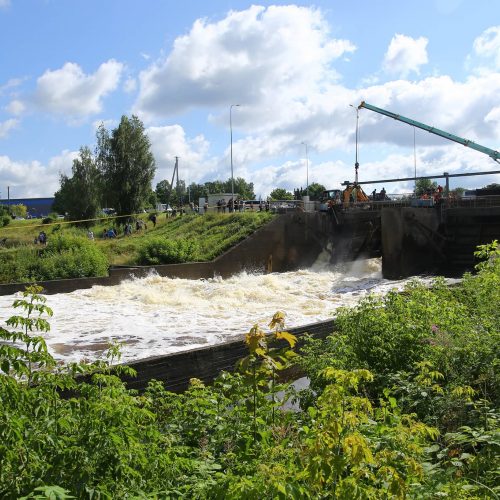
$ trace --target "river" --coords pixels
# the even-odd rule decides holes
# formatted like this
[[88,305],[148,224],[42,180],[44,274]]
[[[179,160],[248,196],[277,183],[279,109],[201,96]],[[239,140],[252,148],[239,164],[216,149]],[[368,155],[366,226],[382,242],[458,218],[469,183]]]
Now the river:
[[[259,274],[244,272],[226,279],[218,278],[194,280],[164,278],[154,274],[144,278],[127,280],[116,286],[95,286],[89,289],[47,296],[47,305],[53,309],[54,315],[50,318],[51,330],[45,336],[49,349],[56,359],[66,361],[92,360],[102,357],[110,341],[123,342],[122,360],[126,361],[175,352],[186,349],[204,346],[240,337],[257,322],[265,329],[276,310],[286,312],[286,327],[298,326],[332,318],[339,307],[353,305],[369,293],[383,294],[392,288],[402,288],[408,280],[390,281],[381,278],[381,259],[362,260],[333,267],[329,266],[327,256],[323,254],[311,268],[285,273]],[[20,294],[0,297],[0,320],[4,321],[13,314],[12,302]]]

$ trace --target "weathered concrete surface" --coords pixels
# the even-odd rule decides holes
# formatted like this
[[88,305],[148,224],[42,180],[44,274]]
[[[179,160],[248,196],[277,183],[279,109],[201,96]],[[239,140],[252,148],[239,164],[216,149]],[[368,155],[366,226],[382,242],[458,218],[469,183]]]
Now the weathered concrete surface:
[[440,221],[439,212],[432,208],[393,207],[395,208],[383,208],[381,215],[382,267],[383,277],[390,279],[397,279],[432,271],[437,269],[444,259],[444,236],[439,232]]
[[[115,285],[133,276],[140,277],[154,271],[162,276],[193,279],[208,278],[218,275],[228,277],[245,269],[263,272],[281,272],[312,264],[321,250],[321,241],[318,235],[324,235],[323,220],[322,214],[301,212],[280,215],[213,261],[153,266],[138,266],[110,268],[109,277],[69,279],[40,282],[45,294],[66,293],[79,289],[90,288],[95,285],[106,286]],[[0,295],[9,295],[25,289],[26,283],[0,285]]]
[[466,271],[473,271],[475,262],[473,253],[478,245],[489,243],[495,239],[500,239],[500,207],[458,207],[448,208],[439,206],[430,208],[412,208],[408,207],[392,208],[383,208],[382,213],[381,233],[382,241],[382,269],[384,278],[395,279],[425,273],[443,274],[448,276],[461,275]]
[[444,271],[448,274],[458,274],[466,270],[472,270],[475,262],[473,253],[478,245],[489,243],[496,239],[500,241],[500,206],[498,207],[472,207],[466,208],[460,207],[447,209],[443,213],[443,217],[446,240],[445,250],[446,256],[446,268]]
[[[208,384],[222,371],[234,371],[237,362],[248,354],[248,350],[243,340],[243,334],[242,339],[223,343],[211,346],[184,351],[178,353],[148,358],[126,364],[137,371],[137,376],[132,378],[123,377],[130,389],[145,390],[150,379],[155,379],[163,382],[168,390],[176,392],[181,392],[187,388],[191,378],[198,378]],[[335,324],[333,319],[326,321],[286,330],[298,337],[297,350],[303,345],[304,334],[308,333],[315,338],[324,338],[333,332]]]

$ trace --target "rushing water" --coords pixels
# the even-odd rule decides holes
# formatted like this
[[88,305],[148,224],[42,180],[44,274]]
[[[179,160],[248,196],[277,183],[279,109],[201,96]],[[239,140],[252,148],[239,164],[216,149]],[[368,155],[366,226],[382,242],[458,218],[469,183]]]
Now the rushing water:
[[[145,278],[127,280],[116,286],[95,286],[91,289],[47,296],[47,304],[54,310],[54,316],[50,318],[51,330],[46,336],[48,347],[57,359],[77,361],[83,359],[93,360],[101,356],[111,340],[124,342],[122,360],[129,360],[164,354],[215,343],[239,337],[257,322],[265,329],[275,311],[285,311],[287,328],[333,318],[337,307],[354,304],[369,293],[384,293],[394,287],[401,288],[406,281],[388,281],[381,278],[381,263],[379,259],[362,260],[348,265],[328,267],[326,256],[321,256],[310,269],[278,274],[262,274],[242,273],[227,279],[218,278],[194,280],[164,278],[153,274]],[[15,296],[2,296],[0,300],[0,317],[4,320],[13,314],[12,303]]]

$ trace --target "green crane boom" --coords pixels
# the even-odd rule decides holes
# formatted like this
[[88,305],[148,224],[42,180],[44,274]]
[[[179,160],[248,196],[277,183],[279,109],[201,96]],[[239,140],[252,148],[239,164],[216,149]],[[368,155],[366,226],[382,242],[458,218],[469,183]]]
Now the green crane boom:
[[362,101],[358,108],[359,109],[364,108],[381,114],[416,127],[458,143],[476,150],[491,157],[496,162],[500,163],[500,153],[497,151],[478,144],[470,140],[466,139],[460,137],[442,130],[427,125],[395,113],[374,106]]

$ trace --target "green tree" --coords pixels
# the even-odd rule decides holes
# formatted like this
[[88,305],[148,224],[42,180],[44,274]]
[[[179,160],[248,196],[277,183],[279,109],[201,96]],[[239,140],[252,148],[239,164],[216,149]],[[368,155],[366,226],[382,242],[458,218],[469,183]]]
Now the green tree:
[[[250,182],[247,182],[244,178],[238,177],[234,179],[234,193],[241,198],[246,199],[255,199],[254,185]],[[202,196],[204,196],[208,193],[232,193],[232,187],[231,178],[229,178],[225,181],[215,181],[205,182],[204,187],[204,192]]]
[[101,177],[91,150],[87,147],[81,147],[79,157],[73,161],[71,178],[62,174],[60,180],[60,188],[55,194],[55,200],[53,206],[54,210],[60,213],[67,213],[72,220],[87,219],[92,219],[96,217],[100,208],[101,188]]
[[10,206],[10,210],[12,215],[18,217],[26,218],[27,212],[27,208],[25,205],[21,204],[15,204],[17,205],[12,205]]
[[[240,198],[247,199],[255,199],[256,197],[254,190],[254,186],[252,182],[247,182],[244,178],[238,177],[234,179],[234,192],[239,195]],[[227,192],[231,192],[231,179],[228,179],[225,184],[226,186]]]
[[461,198],[466,189],[462,187],[458,187],[451,190],[451,194],[455,195],[457,198]]
[[170,184],[168,180],[164,179],[157,183],[155,191],[156,193],[157,198],[160,203],[167,203],[170,190]]
[[189,186],[190,192],[189,194],[184,180],[179,178],[179,185],[174,184],[173,190],[170,189],[170,182],[167,180],[160,181],[156,186],[155,192],[159,202],[174,205],[186,204],[188,201],[188,197],[190,197],[192,201],[197,201],[199,196],[205,196],[205,190],[203,186],[198,184],[193,183]]
[[[213,194],[214,193],[222,193],[226,192],[226,187],[224,182],[217,180],[218,181],[213,181],[205,182],[205,187],[207,191],[207,193]],[[230,188],[229,191],[230,193]]]
[[189,195],[192,201],[198,204],[199,198],[201,197],[205,197],[207,194],[207,190],[204,184],[198,184],[193,182],[189,186]]
[[96,152],[97,162],[103,176],[104,186],[104,195],[109,204],[121,215],[135,213],[146,204],[151,188],[151,184],[156,170],[155,161],[150,149],[150,142],[145,132],[143,123],[136,116],[128,117],[122,116],[119,126],[109,134],[102,124],[97,133],[97,147]]
[[294,196],[290,192],[283,188],[276,188],[270,193],[270,197],[274,200],[292,200]]
[[158,198],[156,193],[154,190],[150,189],[146,199],[146,207],[151,208],[156,208],[156,206],[158,202]]
[[315,200],[319,201],[321,199],[322,195],[322,194],[326,189],[322,184],[316,183],[311,183],[309,186],[309,194],[310,200]]
[[434,191],[437,187],[437,183],[428,179],[418,179],[416,182],[416,190],[415,192],[416,196],[421,196],[427,192],[430,191]]

